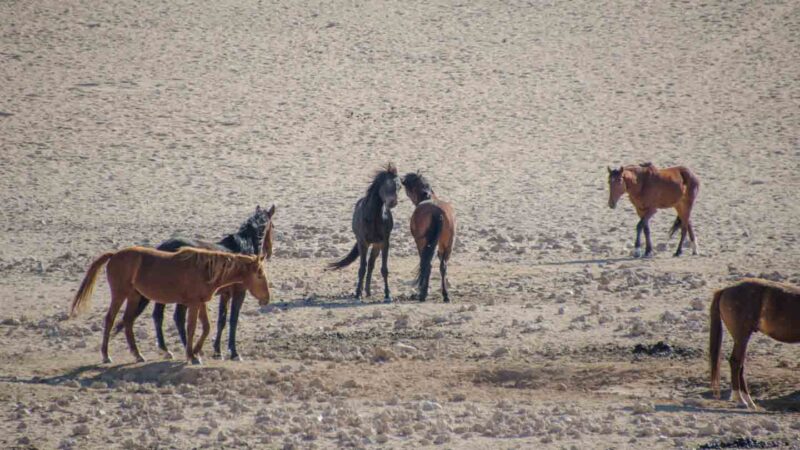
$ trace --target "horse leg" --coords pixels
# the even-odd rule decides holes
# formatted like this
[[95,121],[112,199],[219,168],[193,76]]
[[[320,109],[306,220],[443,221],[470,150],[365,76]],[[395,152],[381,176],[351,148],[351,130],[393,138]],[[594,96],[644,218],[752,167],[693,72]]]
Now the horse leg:
[[674,254],[675,257],[679,257],[682,253],[683,247],[688,230],[689,226],[689,215],[686,207],[683,201],[682,201],[675,207],[678,219],[675,219],[680,221],[681,234],[677,248]]
[[101,352],[103,359],[103,363],[111,363],[112,361],[108,354],[108,348],[111,329],[115,319],[126,297],[123,293],[116,289],[115,290],[112,285],[112,297],[110,306],[105,318],[103,336],[101,347]]
[[[163,331],[163,324],[165,305],[161,303],[155,303],[152,316],[154,323],[158,347],[162,352],[166,359],[173,359],[173,354],[168,349],[165,342]],[[147,300],[143,296],[140,301]]]
[[380,248],[375,245],[373,245],[371,249],[368,261],[366,276],[365,289],[366,297],[371,297],[371,284],[372,276],[376,260],[380,252]]
[[699,251],[697,240],[693,229],[693,225],[689,222],[687,227],[689,236],[692,246],[692,254],[696,256],[700,254]]
[[450,301],[447,288],[446,276],[447,270],[447,255],[443,253],[440,257],[440,269],[442,290],[443,300],[445,303],[449,303]]
[[748,389],[744,385],[744,366],[746,350],[751,333],[750,331],[745,331],[734,334],[734,346],[729,359],[731,370],[731,381],[732,385],[731,396],[732,401],[739,400],[746,408],[750,407],[742,390]]
[[636,235],[634,253],[634,257],[638,258],[642,256],[641,249],[641,234],[643,229],[644,223],[644,218],[639,220],[636,226]]
[[366,243],[358,242],[359,252],[359,262],[358,279],[356,291],[355,298],[360,301],[362,297],[362,293],[363,283],[365,275],[367,263],[367,250],[369,245]]
[[188,309],[187,339],[187,343],[185,346],[187,361],[194,365],[201,364],[200,358],[195,356],[193,352],[193,345],[200,305],[191,305]]
[[187,345],[186,322],[187,306],[182,304],[176,304],[176,306],[173,318],[178,331],[179,336],[184,347],[188,346]]
[[681,232],[679,242],[676,250],[673,257],[677,257],[681,256],[682,252],[682,248],[685,241],[687,230],[686,224],[682,222],[681,227]]
[[644,257],[651,257],[653,252],[652,247],[652,243],[650,234],[649,221],[651,217],[655,214],[656,210],[655,209],[651,209],[646,211],[645,215],[642,219],[643,223],[643,228],[646,244]]
[[238,327],[238,321],[241,309],[246,296],[246,291],[243,289],[238,289],[234,292],[231,304],[231,310],[229,334],[228,348],[231,360],[236,361],[241,361],[242,359],[237,350],[236,338]]
[[145,362],[144,358],[139,351],[135,341],[135,337],[133,329],[133,325],[136,315],[141,294],[137,291],[134,290],[128,297],[125,312],[123,316],[123,322],[125,330],[125,334],[129,349],[129,350],[136,360],[137,363]]
[[227,309],[230,298],[230,294],[226,288],[220,295],[220,299],[218,313],[216,335],[213,345],[213,358],[218,359],[222,359],[221,346],[221,337],[224,330],[227,318]]
[[381,274],[383,278],[384,282],[384,302],[390,303],[392,300],[388,282],[388,278],[389,272],[388,267],[389,243],[388,239],[383,245],[381,249],[382,264],[381,269]]
[[202,326],[202,330],[201,335],[192,352],[199,357],[202,353],[202,349],[205,341],[210,333],[210,322],[208,316],[207,304],[203,303],[199,308],[199,318]]

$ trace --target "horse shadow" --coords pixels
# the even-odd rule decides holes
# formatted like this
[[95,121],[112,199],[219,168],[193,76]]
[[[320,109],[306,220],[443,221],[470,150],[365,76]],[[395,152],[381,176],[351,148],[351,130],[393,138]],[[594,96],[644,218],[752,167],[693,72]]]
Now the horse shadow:
[[147,363],[139,363],[121,364],[107,367],[100,364],[87,365],[76,367],[64,373],[47,377],[36,376],[29,378],[14,377],[1,381],[31,384],[63,385],[74,380],[81,387],[90,387],[97,382],[105,382],[108,386],[122,381],[140,384],[151,383],[160,385],[167,381],[177,385],[183,382],[192,382],[193,374],[187,373],[187,363],[178,361],[156,361]]
[[372,300],[368,299],[359,301],[351,295],[343,295],[338,297],[329,297],[322,299],[302,297],[268,305],[261,308],[261,313],[268,313],[277,309],[284,311],[288,310],[308,308],[330,309],[351,308],[364,308],[389,305],[401,303],[412,303],[417,301],[413,296],[405,295],[396,295],[391,302],[385,302],[377,296],[378,300]]
[[[706,406],[702,404],[692,405],[686,404],[682,405],[664,404],[655,406],[656,411],[665,412],[711,413],[724,414],[771,414],[777,412],[800,412],[800,390],[778,397],[755,400],[758,410],[747,409],[732,400],[729,402],[729,407],[724,407]],[[710,390],[706,390],[697,394],[697,396],[707,400],[716,400]],[[730,390],[723,390],[721,393],[721,398],[728,398],[730,394]]]
[[608,264],[613,263],[635,261],[644,259],[647,260],[647,258],[638,258],[631,256],[625,256],[627,257],[607,258],[601,258],[563,261],[545,262],[539,263],[540,266],[553,266],[574,265],[597,264]]

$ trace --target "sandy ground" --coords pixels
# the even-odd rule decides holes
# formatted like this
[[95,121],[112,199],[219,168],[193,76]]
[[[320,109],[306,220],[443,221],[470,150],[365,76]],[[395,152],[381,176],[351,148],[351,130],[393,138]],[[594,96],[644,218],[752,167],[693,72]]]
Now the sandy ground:
[[[447,2],[93,1],[0,1],[0,448],[291,448],[356,446],[478,448],[670,448],[722,443],[800,447],[800,399],[797,348],[759,335],[750,342],[748,377],[759,412],[749,412],[708,395],[707,311],[712,291],[749,273],[800,285],[800,142],[800,7],[797,2]],[[202,368],[160,359],[147,316],[137,322],[136,332],[148,362],[134,365],[121,335],[112,342],[113,365],[99,365],[100,325],[110,294],[102,279],[89,315],[65,321],[67,308],[91,259],[102,252],[135,244],[154,245],[174,235],[214,239],[235,230],[257,205],[277,204],[275,256],[268,264],[276,302],[262,311],[252,298],[245,303],[238,338],[244,362],[207,360]],[[461,227],[450,270],[453,304],[443,304],[437,291],[425,305],[409,300],[416,258],[407,223],[413,207],[405,197],[397,208],[390,268],[395,304],[351,301],[356,269],[324,274],[323,265],[350,249],[350,213],[374,170],[391,159],[402,172],[421,169],[439,194],[455,203]],[[630,258],[636,217],[627,199],[615,211],[607,208],[606,166],[643,162],[691,167],[703,182],[694,215],[702,256],[671,257],[676,241],[665,236],[674,214],[663,210],[651,222],[657,255],[648,261]],[[634,355],[634,346],[671,344],[669,356]],[[174,327],[168,323],[169,344],[179,353]],[[724,363],[723,389],[730,388]]]

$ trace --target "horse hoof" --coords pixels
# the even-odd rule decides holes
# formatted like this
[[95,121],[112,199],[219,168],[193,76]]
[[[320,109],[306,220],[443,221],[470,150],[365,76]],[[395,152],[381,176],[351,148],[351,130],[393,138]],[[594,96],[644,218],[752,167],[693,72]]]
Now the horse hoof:
[[111,358],[107,356],[105,356],[102,362],[105,364],[109,364],[113,362]]
[[202,360],[198,357],[194,357],[196,358],[192,358],[190,362],[191,362],[192,365],[200,365],[202,364]]
[[443,302],[446,303],[450,303],[450,299],[448,297],[444,297]]
[[642,252],[641,248],[638,248],[638,247],[634,249],[633,254],[632,254],[634,258],[639,258],[642,256]]
[[146,359],[141,355],[135,355],[136,362],[138,363],[142,363],[146,362]]
[[385,303],[391,303],[393,302],[393,298],[390,296],[386,296],[383,301]]
[[164,359],[167,360],[173,360],[174,358],[174,356],[172,352],[167,350],[162,350],[162,354]]
[[240,355],[236,354],[237,355],[232,355],[230,359],[232,361],[239,362],[243,361],[243,359]]
[[217,352],[215,351],[212,356],[212,359],[218,360],[222,360],[223,358],[222,354],[219,352]]

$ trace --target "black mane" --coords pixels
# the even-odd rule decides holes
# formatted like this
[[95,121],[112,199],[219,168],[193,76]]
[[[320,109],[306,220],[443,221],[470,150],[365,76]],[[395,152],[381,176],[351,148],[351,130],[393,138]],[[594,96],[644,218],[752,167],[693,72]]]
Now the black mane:
[[270,219],[266,209],[260,209],[240,225],[238,232],[226,236],[217,243],[224,247],[229,251],[234,253],[251,254],[257,254],[260,248],[266,233],[266,229],[269,223]]
[[386,168],[379,171],[375,174],[373,180],[367,190],[364,200],[368,210],[367,219],[370,220],[381,213],[382,202],[380,196],[380,190],[384,183],[389,179],[394,179],[398,177],[396,165],[389,163]]

